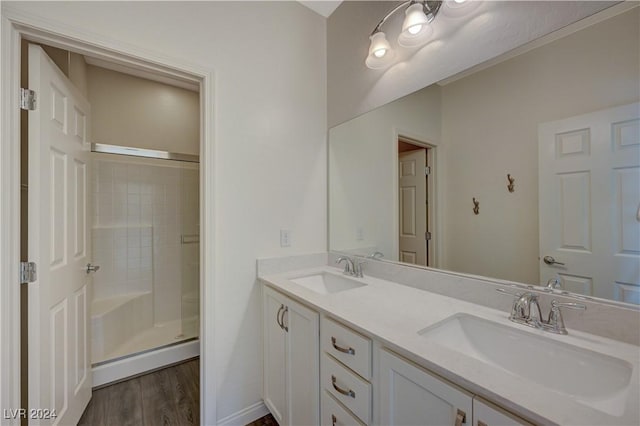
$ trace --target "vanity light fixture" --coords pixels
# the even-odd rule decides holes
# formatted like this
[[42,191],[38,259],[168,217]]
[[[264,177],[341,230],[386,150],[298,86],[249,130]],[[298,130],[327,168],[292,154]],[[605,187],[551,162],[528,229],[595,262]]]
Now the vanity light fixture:
[[[402,2],[383,17],[376,26],[370,36],[370,48],[365,62],[367,66],[372,69],[381,69],[390,65],[395,55],[381,28],[388,19],[397,12],[404,9],[405,16],[402,27],[402,30],[398,38],[398,45],[409,48],[421,46],[427,42],[433,31],[430,25],[440,9],[442,5],[443,1],[413,0]],[[456,2],[463,2],[467,0],[449,0]]]

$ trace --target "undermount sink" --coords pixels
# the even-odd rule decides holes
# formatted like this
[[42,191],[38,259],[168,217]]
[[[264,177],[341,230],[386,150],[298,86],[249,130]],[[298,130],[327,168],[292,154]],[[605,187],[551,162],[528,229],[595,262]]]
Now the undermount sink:
[[326,272],[322,272],[316,274],[289,279],[293,282],[317,293],[322,294],[328,294],[340,292],[364,286],[367,284],[347,277]]
[[577,402],[614,416],[623,415],[628,390],[634,367],[626,361],[561,342],[467,314],[457,314],[422,330],[417,333],[429,341],[461,353],[557,392],[570,396]]

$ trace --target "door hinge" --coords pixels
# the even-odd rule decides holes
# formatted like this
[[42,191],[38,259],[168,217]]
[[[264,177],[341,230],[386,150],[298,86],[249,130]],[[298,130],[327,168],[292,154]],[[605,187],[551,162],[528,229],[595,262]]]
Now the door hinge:
[[430,166],[426,166],[425,169],[425,175],[428,176],[431,174],[431,168]]
[[432,237],[431,232],[427,231],[425,233],[425,240],[431,240]]
[[35,282],[37,278],[36,263],[34,262],[20,262],[20,284],[30,283]]
[[30,89],[20,88],[20,109],[25,110],[31,111],[36,109],[36,92]]

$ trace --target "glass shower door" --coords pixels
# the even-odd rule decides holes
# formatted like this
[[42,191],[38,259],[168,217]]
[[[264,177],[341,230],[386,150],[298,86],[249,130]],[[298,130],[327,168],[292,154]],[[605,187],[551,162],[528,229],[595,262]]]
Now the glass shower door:
[[199,293],[200,271],[200,262],[199,197],[199,166],[191,165],[182,169],[180,182],[181,188],[180,192],[181,204],[181,294],[181,316],[182,338],[187,339],[198,337],[199,333],[199,312],[200,300]]

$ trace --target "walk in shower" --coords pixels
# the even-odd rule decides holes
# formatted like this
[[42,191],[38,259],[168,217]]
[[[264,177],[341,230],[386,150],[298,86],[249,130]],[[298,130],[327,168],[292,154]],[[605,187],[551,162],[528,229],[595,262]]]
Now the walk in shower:
[[101,267],[93,280],[92,313],[92,364],[96,366],[124,357],[198,338],[199,326],[199,165],[197,156],[95,144],[92,148],[93,171],[92,180],[93,213],[92,243],[94,263]]

